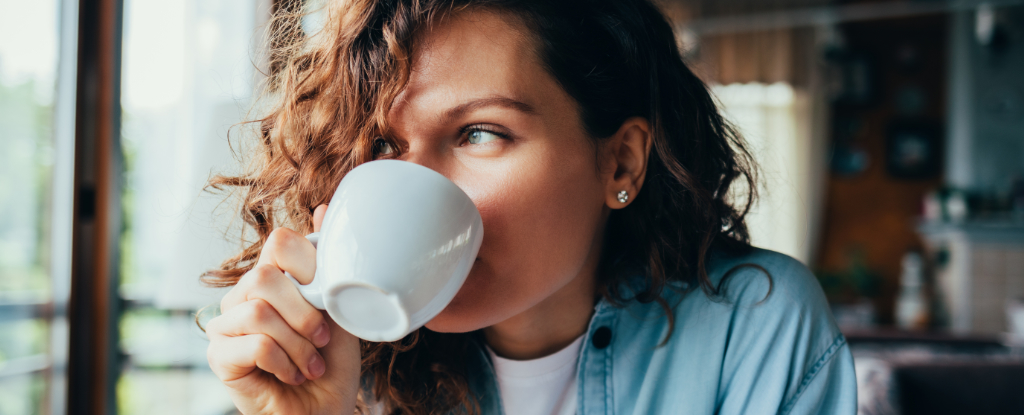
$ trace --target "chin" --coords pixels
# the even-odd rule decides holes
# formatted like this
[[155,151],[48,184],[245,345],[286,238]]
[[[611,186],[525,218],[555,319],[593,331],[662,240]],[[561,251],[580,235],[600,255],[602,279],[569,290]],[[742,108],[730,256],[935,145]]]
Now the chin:
[[459,319],[450,319],[439,315],[425,325],[426,328],[432,331],[440,333],[466,333],[476,330],[480,328]]
[[450,304],[434,318],[427,323],[425,327],[432,331],[444,333],[464,333],[474,331],[485,327],[489,325],[479,309],[479,307],[475,307],[471,300],[463,288],[455,297]]
[[[435,332],[450,333],[463,333],[478,330],[493,325],[508,317],[503,315],[509,308],[508,291],[497,289],[493,272],[485,267],[480,267],[478,263],[453,299],[437,316],[427,323],[425,327]],[[504,295],[492,295],[503,291]]]

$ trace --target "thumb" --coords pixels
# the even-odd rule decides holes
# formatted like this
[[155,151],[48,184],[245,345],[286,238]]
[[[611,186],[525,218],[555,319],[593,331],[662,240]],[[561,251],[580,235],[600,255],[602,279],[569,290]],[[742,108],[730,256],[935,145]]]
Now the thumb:
[[317,206],[313,214],[313,232],[319,232],[327,210],[328,204],[322,204]]
[[326,371],[322,377],[313,381],[319,384],[325,384],[321,391],[329,391],[330,407],[354,408],[356,400],[361,372],[361,355],[360,340],[336,324],[324,311],[324,317],[328,322],[331,333],[331,341],[324,347],[319,349],[326,363]]

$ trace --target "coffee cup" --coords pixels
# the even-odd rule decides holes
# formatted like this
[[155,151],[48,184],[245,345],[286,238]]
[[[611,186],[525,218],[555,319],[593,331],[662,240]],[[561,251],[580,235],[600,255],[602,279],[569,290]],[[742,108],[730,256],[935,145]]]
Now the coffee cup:
[[317,247],[315,276],[311,283],[302,285],[288,275],[306,300],[319,309],[325,310],[343,328],[357,337],[371,341],[396,341],[420,328],[442,311],[462,286],[474,263],[483,239],[483,228],[480,214],[470,198],[456,185],[441,174],[418,164],[395,160],[381,160],[365,163],[353,169],[343,178],[330,202],[319,232],[306,236]]

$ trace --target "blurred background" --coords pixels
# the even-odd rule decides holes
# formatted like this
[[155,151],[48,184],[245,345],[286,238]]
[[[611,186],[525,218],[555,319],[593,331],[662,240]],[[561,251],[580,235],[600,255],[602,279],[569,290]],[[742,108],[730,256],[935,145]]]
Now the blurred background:
[[[861,414],[1024,413],[1024,0],[987,1],[659,0],[676,29],[680,47],[692,68],[709,83],[726,116],[741,129],[763,169],[762,199],[749,218],[755,245],[789,254],[807,264],[817,275],[856,357]],[[313,0],[0,0],[0,295],[0,414],[116,413],[131,414],[223,414],[235,412],[223,387],[206,365],[204,335],[193,322],[198,309],[217,302],[222,291],[201,287],[197,276],[239,250],[241,233],[233,205],[202,189],[211,173],[237,171],[227,133],[252,110],[254,89],[268,70],[260,53],[272,12],[314,6]],[[318,29],[315,13],[300,23],[308,33]]]

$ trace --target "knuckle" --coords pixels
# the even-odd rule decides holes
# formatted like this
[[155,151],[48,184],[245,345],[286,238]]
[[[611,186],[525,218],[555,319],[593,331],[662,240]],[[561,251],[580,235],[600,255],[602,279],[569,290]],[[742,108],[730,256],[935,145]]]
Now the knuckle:
[[257,334],[255,338],[254,353],[258,359],[265,359],[270,358],[274,355],[278,348],[277,344],[269,335],[261,334]]
[[312,356],[318,352],[314,345],[307,341],[303,341],[299,347],[299,355],[303,361],[309,362],[311,356]]
[[249,283],[255,287],[267,285],[276,279],[281,272],[274,266],[266,264],[262,264],[255,267],[246,275],[250,277]]
[[225,294],[222,298],[219,305],[222,313],[227,311],[230,307],[230,304],[228,300],[229,298],[232,294],[230,291],[229,293]]
[[274,266],[268,265],[257,265],[244,274],[235,286],[227,293],[222,297],[220,305],[222,313],[226,313],[231,308],[243,304],[255,295],[265,291],[265,287],[272,286],[280,273]]
[[238,298],[244,298],[245,294],[246,286],[248,283],[246,276],[249,274],[245,274],[241,278],[221,299],[220,306],[221,313],[226,313],[231,308],[238,303]]
[[268,237],[268,238],[264,245],[264,249],[279,250],[283,249],[294,243],[297,237],[299,237],[298,233],[288,228],[280,227],[273,230]]
[[211,340],[211,344],[208,346],[206,355],[209,366],[214,369],[219,368],[219,362],[217,350],[217,346]]
[[[222,316],[217,316],[208,321],[205,326],[206,333],[213,334],[222,333],[223,331],[222,323],[223,319]],[[211,338],[211,346],[213,340]]]
[[303,314],[298,322],[299,327],[296,327],[297,331],[304,334],[307,337],[311,337],[314,333],[321,325],[324,319],[320,313],[315,311]]
[[249,319],[257,323],[267,323],[275,312],[272,306],[265,300],[257,298],[247,302]]
[[222,363],[221,351],[223,347],[219,342],[217,343],[211,342],[207,349],[207,361],[210,368],[219,379],[224,380],[225,378],[225,364]]
[[208,346],[206,351],[206,355],[207,361],[211,367],[216,367],[215,347],[215,343],[211,340],[210,344]]

